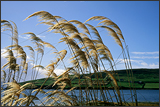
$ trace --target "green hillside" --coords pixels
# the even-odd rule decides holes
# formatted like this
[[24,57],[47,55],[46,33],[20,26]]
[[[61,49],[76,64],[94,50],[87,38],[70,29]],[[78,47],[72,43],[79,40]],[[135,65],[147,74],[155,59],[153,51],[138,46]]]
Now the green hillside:
[[[126,70],[118,70],[113,73],[114,76],[117,81],[118,84],[121,89],[129,89],[129,86],[139,89],[159,89],[159,69],[132,69],[133,74],[133,78],[131,78],[132,73],[129,72],[131,71],[126,72]],[[109,83],[107,86],[107,82],[109,81],[113,81],[105,78],[108,75],[104,72],[101,72],[102,76],[102,78],[101,79],[100,73],[96,73],[98,74],[99,81],[102,82],[101,80],[105,81],[105,85],[102,85],[102,87],[113,88]],[[52,87],[53,83],[54,85],[55,79],[53,78],[49,78],[47,82],[44,84],[43,88],[47,89],[50,88],[56,88],[56,86]],[[43,79],[39,79],[31,81],[27,81],[19,84],[21,84],[21,85],[28,82],[32,82],[38,87],[40,87],[45,80],[45,78],[41,78]],[[78,78],[74,78],[73,80],[72,78],[71,80],[72,86],[78,86],[79,79]],[[96,78],[96,74],[93,74],[91,77],[93,82],[97,83],[96,82],[97,80]],[[89,75],[87,74],[80,76],[81,81],[85,80],[85,76]],[[81,84],[81,88],[85,88],[86,86],[86,84]],[[64,87],[67,88],[71,88],[68,86]],[[72,75],[70,75],[71,78],[74,76]],[[95,88],[97,88],[96,84],[95,83]]]

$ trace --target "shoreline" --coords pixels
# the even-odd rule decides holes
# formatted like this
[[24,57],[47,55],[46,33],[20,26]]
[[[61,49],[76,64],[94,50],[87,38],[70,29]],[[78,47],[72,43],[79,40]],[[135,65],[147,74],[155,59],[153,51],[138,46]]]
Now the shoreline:
[[[131,90],[159,90],[159,88],[133,88],[135,89],[131,88]],[[119,90],[130,90],[130,88],[119,88]],[[43,87],[42,89],[58,89],[56,88],[47,88]],[[105,88],[107,91],[107,89],[110,90],[114,90],[114,88]],[[28,89],[37,89],[38,87],[34,88],[25,88]],[[75,89],[75,90],[79,90],[80,88],[78,87],[76,88]],[[70,88],[64,88],[64,90],[68,89],[72,89]],[[86,88],[82,88],[81,86],[81,89],[85,90],[84,89]],[[94,89],[92,88],[87,88],[90,89]],[[101,89],[99,88],[94,88],[97,89]]]

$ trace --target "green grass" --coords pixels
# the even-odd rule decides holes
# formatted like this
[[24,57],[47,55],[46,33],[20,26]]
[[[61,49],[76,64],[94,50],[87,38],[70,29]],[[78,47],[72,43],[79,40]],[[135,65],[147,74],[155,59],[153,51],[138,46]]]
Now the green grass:
[[[145,83],[144,88],[144,89],[148,89],[155,88],[159,89],[159,69],[134,69],[132,70],[133,72],[133,78],[135,82],[137,82],[141,81]],[[118,71],[114,71],[119,74],[119,79],[118,77],[117,75],[115,75],[115,79],[116,79],[119,86],[125,88],[129,88],[129,84],[132,88],[134,86],[134,88],[142,88],[143,84],[135,83],[134,84],[134,85],[130,82],[132,81],[130,77],[127,76],[126,70],[116,70]],[[46,79],[44,78],[40,79],[31,81],[27,81],[19,84],[21,84],[21,85],[28,82],[35,82],[35,85],[38,87],[40,87],[44,81]],[[50,88],[54,88],[52,87],[51,87],[55,80],[53,78],[49,78],[47,82],[44,84],[44,88],[45,87],[49,85],[50,85]],[[76,87],[79,82],[78,78],[71,80],[71,82],[73,87],[74,87],[75,85]],[[102,77],[101,79],[99,74],[98,74],[99,76],[99,81],[102,83],[101,81],[103,81],[101,80],[107,81],[103,79],[104,78],[106,77],[106,73],[102,72],[102,73],[103,78]],[[95,78],[95,74],[93,74],[92,77],[92,81],[96,81],[97,79]],[[110,84],[108,85],[104,85],[104,86],[102,85],[102,87],[113,87]],[[84,81],[85,80],[83,76],[81,76],[81,81]],[[87,86],[83,84],[82,83],[81,87],[84,88]],[[73,77],[73,75],[70,75],[70,77]],[[118,80],[121,79],[123,79],[123,81]],[[95,84],[94,87],[97,87]],[[68,85],[67,88],[69,88]],[[86,75],[88,75],[87,73]]]
[[144,87],[145,88],[159,88],[159,83],[146,83]]

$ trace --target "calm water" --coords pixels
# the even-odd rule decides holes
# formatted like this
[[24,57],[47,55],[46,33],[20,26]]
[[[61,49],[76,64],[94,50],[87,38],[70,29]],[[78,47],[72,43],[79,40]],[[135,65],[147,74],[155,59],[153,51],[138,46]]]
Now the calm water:
[[[137,96],[138,103],[139,102],[159,102],[159,90],[136,90]],[[132,100],[131,95],[131,91],[129,90],[125,90],[121,91],[121,93],[123,102],[124,100],[128,102],[131,102]],[[114,98],[114,94],[113,90],[109,90],[109,93],[107,92],[108,97],[110,96],[108,95],[110,93],[111,96],[113,96],[113,101],[116,102],[116,98]],[[78,96],[79,94],[79,90],[74,90],[74,95]],[[42,98],[45,96],[41,96],[41,94],[38,94],[39,99],[40,98]],[[98,95],[96,96],[100,96],[100,90],[97,90],[96,92],[98,91]],[[46,92],[50,90],[44,90]],[[66,92],[69,90],[63,90]],[[84,91],[83,89],[84,97],[85,95]],[[70,95],[71,95],[71,93],[67,93]],[[133,96],[133,92],[132,90],[132,94]],[[101,98],[98,99],[101,100]],[[108,100],[111,101],[111,99]],[[52,90],[51,88],[50,91]],[[133,100],[134,102],[134,97]]]
[[[136,90],[137,94],[137,98],[138,102],[159,102],[159,90]],[[125,90],[121,91],[122,102],[123,101],[125,100],[127,102],[132,102],[131,93],[131,91],[129,90]],[[110,99],[107,100],[110,101],[114,100],[112,101],[117,102],[116,97],[115,99],[113,90],[109,90],[109,93],[106,91],[108,98],[110,98],[109,95],[113,97],[112,100]],[[44,101],[43,98],[47,95],[42,94],[38,94],[37,97],[43,101]],[[103,98],[100,98],[100,94],[100,90],[96,90],[96,96],[98,96],[99,97],[98,100],[100,100]],[[79,90],[74,90],[74,95],[79,96]],[[26,94],[31,92],[33,90],[27,89],[25,92]],[[45,92],[53,90],[54,89],[44,89]],[[40,103],[37,99],[35,102],[36,103]],[[84,95],[85,96],[84,90],[82,91]],[[135,102],[134,98],[133,97],[133,102]],[[63,90],[66,92],[69,90]],[[34,92],[32,95],[33,95],[36,93]],[[70,95],[71,95],[71,93],[67,93]],[[132,94],[133,96],[133,92],[132,90]],[[98,95],[97,93],[98,91]],[[2,98],[2,95],[1,96]]]

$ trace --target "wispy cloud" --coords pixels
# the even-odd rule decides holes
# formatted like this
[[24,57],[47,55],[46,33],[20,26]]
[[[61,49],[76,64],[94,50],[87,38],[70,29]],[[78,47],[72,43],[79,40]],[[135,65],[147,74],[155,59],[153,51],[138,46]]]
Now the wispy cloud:
[[[146,62],[142,60],[135,60],[131,59],[130,62],[131,60],[132,68],[159,68],[159,62],[151,63]],[[118,62],[120,62],[116,64],[118,65],[116,65],[118,69],[125,69],[124,62],[129,60],[125,60],[125,61],[122,59],[118,59],[117,63]]]
[[41,38],[45,38],[45,36],[37,35],[36,36]]
[[133,54],[159,54],[159,51],[154,51],[156,52],[130,52]]
[[[19,37],[24,39],[28,39],[32,36],[28,35],[22,35],[24,36],[19,35]],[[45,38],[45,36],[37,35],[36,36],[40,38]]]
[[19,37],[25,39],[29,39],[30,37],[30,35],[22,35],[24,36],[19,35]]
[[130,58],[142,59],[159,59],[159,56],[139,56],[141,57],[137,56],[134,56]]

